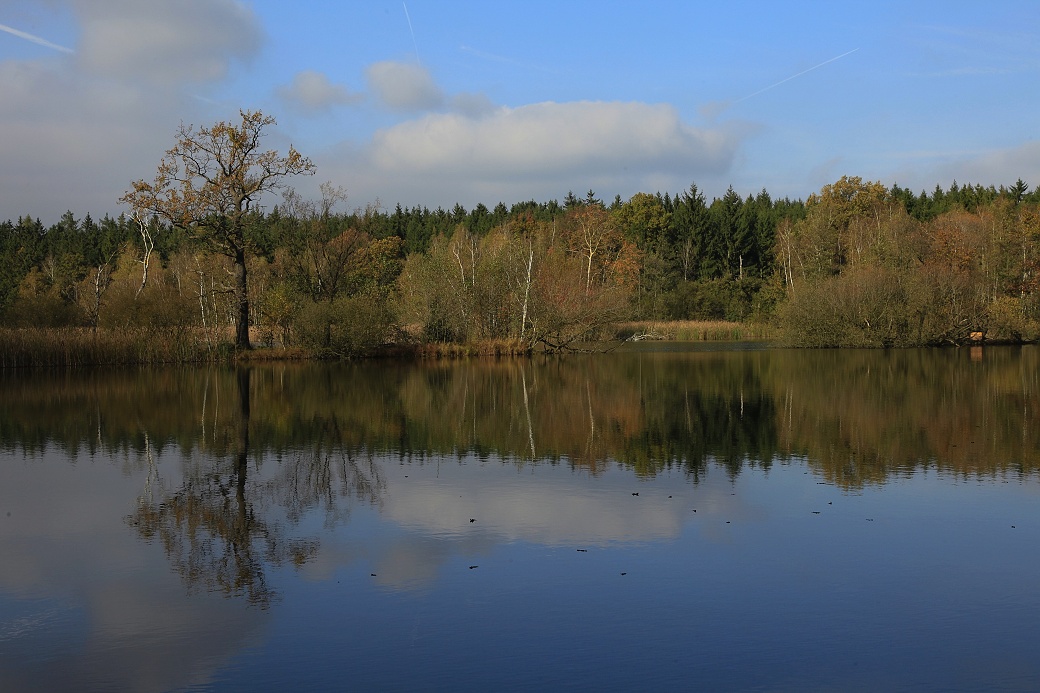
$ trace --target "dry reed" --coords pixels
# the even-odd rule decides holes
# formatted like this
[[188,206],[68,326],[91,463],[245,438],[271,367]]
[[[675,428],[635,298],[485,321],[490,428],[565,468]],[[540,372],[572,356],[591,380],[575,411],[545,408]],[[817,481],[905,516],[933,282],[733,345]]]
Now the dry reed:
[[725,321],[649,321],[626,323],[619,326],[618,336],[636,341],[657,339],[662,340],[692,342],[717,341],[771,341],[777,339],[777,331],[772,326],[761,323],[744,323]]
[[41,367],[66,367],[96,365],[113,365],[204,362],[226,359],[234,352],[229,345],[211,346],[199,332],[183,329],[107,329],[95,331],[88,328],[2,328],[0,332],[0,368]]

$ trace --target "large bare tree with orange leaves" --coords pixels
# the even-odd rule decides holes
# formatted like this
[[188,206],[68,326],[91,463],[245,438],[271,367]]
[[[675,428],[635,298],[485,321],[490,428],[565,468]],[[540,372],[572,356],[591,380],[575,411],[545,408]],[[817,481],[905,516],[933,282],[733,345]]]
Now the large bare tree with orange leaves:
[[275,150],[261,150],[261,142],[267,128],[275,124],[275,119],[260,112],[241,110],[241,123],[223,121],[207,128],[181,125],[176,134],[176,144],[163,156],[153,181],[137,180],[119,201],[130,206],[135,216],[155,214],[231,259],[234,265],[234,289],[236,300],[236,346],[249,349],[249,301],[246,259],[252,249],[247,229],[260,198],[266,192],[281,188],[289,176],[314,173],[314,164],[291,146],[284,157]]

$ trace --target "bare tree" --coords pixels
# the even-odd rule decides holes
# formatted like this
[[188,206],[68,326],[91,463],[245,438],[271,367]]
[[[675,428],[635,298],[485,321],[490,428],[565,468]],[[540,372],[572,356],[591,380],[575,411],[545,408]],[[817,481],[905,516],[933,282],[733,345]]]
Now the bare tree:
[[252,250],[247,230],[259,199],[265,192],[282,188],[288,176],[314,173],[314,164],[291,146],[284,157],[274,150],[262,151],[261,142],[267,128],[275,124],[275,119],[260,112],[242,110],[239,124],[222,121],[208,128],[181,125],[176,134],[176,143],[161,160],[155,179],[151,182],[137,179],[119,201],[131,207],[135,216],[150,212],[185,230],[234,262],[236,305],[236,346],[249,349],[249,303],[246,264],[247,256]]

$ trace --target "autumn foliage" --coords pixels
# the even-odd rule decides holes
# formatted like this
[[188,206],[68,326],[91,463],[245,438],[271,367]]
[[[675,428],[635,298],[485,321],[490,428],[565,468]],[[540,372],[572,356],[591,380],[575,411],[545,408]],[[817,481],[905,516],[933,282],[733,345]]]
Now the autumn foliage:
[[[110,361],[215,358],[256,343],[268,348],[297,349],[322,357],[354,357],[391,347],[447,353],[519,353],[578,350],[625,333],[619,323],[693,320],[767,324],[792,345],[882,347],[959,344],[979,339],[1018,342],[1040,338],[1040,195],[1020,181],[1010,188],[958,186],[922,194],[846,176],[801,201],[775,200],[765,192],[743,198],[732,189],[709,203],[695,185],[678,195],[641,193],[606,205],[593,194],[556,201],[434,210],[373,205],[345,211],[346,191],[326,182],[317,200],[308,200],[286,185],[287,177],[313,172],[313,165],[292,148],[283,156],[259,146],[272,118],[242,111],[242,122],[204,128],[182,127],[152,182],[137,180],[123,198],[129,214],[97,221],[67,213],[52,228],[28,217],[0,223],[0,327],[70,328],[61,344],[79,344],[84,333],[94,340],[90,358],[104,360],[95,345],[115,331]],[[12,339],[10,345],[39,344],[37,336]],[[160,333],[169,350],[150,347]],[[55,344],[54,359],[68,349]]]
[[979,338],[1009,341],[1035,340],[1040,334],[1040,296],[1036,291],[1040,233],[1036,206],[1003,195],[971,211],[959,206],[928,220],[912,219],[903,203],[878,183],[868,183],[856,178],[844,178],[808,199],[806,218],[780,226],[777,254],[788,299],[779,313],[790,343],[809,346],[899,346],[956,344]]

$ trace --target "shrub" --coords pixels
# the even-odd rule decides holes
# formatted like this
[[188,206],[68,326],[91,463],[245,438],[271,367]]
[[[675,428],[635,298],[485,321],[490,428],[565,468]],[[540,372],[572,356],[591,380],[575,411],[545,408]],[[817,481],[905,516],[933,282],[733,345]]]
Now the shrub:
[[363,355],[387,342],[394,322],[392,312],[385,297],[379,293],[367,293],[351,296],[340,296],[330,302],[320,302],[308,301],[302,304],[296,324],[296,330],[301,344],[327,356],[351,357]]
[[1027,315],[1023,305],[1023,301],[1019,298],[1007,296],[999,296],[987,307],[986,314],[987,339],[1002,341],[1033,341],[1040,337],[1040,325]]

